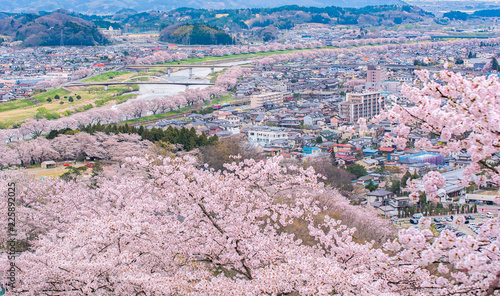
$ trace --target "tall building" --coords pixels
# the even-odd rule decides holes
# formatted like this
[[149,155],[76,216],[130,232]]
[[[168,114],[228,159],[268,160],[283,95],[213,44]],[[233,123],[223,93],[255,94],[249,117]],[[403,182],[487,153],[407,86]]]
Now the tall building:
[[264,106],[264,102],[265,104],[267,102],[272,103],[276,106],[283,106],[283,102],[284,94],[283,92],[268,92],[270,93],[265,93],[257,95],[253,95],[251,98],[251,108],[254,108]]
[[386,78],[386,70],[382,68],[377,68],[376,66],[372,65],[368,65],[367,70],[367,76],[365,86],[366,89],[378,89],[380,86],[381,82],[385,80]]
[[348,93],[346,96],[346,101],[339,104],[341,117],[345,118],[351,123],[355,123],[360,118],[372,118],[380,114],[384,107],[384,99],[379,92],[367,92],[365,93]]

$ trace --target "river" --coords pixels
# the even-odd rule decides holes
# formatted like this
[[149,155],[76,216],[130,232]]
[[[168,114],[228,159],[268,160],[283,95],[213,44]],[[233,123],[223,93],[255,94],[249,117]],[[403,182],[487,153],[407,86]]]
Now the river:
[[[128,94],[138,94],[137,98],[128,100],[128,101],[119,105],[123,105],[140,100],[150,100],[167,96],[173,96],[187,89],[182,85],[169,85],[147,84],[141,84],[139,91],[130,93]],[[211,72],[211,68],[192,68],[192,78],[189,77],[189,69],[185,69],[166,75],[160,76],[163,78],[173,82],[211,82],[207,77]],[[249,61],[241,61],[237,62],[215,64],[221,66],[232,66],[251,63]],[[210,86],[200,85],[190,85],[189,89],[205,88]],[[113,105],[110,109],[116,109],[118,105]]]

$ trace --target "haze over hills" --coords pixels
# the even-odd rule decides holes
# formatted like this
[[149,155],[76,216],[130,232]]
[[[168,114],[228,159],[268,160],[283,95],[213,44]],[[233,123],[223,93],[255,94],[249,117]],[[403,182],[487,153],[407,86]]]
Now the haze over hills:
[[500,0],[472,0],[474,1],[466,0],[443,0],[439,1],[431,0],[405,0],[405,2],[411,5],[417,6],[425,10],[438,14],[453,10],[458,11],[462,11],[470,13],[478,10],[495,9],[500,8]]
[[23,46],[48,46],[69,45],[84,46],[103,45],[109,42],[98,30],[96,25],[92,22],[60,12],[55,12],[42,16],[30,14],[24,14],[14,17],[7,17],[0,19],[0,34],[22,42]]
[[212,9],[256,8],[263,7],[277,7],[285,5],[294,5],[324,7],[327,6],[352,7],[362,7],[370,5],[382,5],[405,4],[402,0],[277,0],[273,1],[259,0],[246,1],[242,0],[215,0],[211,1],[197,0],[190,0],[186,1],[178,0],[92,0],[87,1],[71,0],[2,0],[0,3],[0,11],[11,12],[20,12],[49,11],[61,8],[83,13],[98,14],[113,13],[125,8],[134,9],[138,11],[157,10],[166,11],[181,7]]

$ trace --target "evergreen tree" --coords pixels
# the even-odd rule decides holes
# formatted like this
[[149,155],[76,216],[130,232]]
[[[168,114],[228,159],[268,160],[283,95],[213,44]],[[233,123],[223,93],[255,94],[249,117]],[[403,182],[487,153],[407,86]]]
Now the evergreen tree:
[[412,176],[409,170],[403,175],[403,176],[401,180],[401,186],[404,188],[406,188],[407,180],[412,178],[410,177]]
[[491,62],[491,66],[492,70],[499,71],[500,71],[500,67],[498,62],[496,58],[494,57]]
[[349,165],[345,170],[351,173],[356,176],[356,178],[367,175],[368,174],[365,167],[359,164],[351,164],[353,165]]
[[334,148],[333,147],[330,151],[330,157],[331,161],[334,166],[338,166],[338,164],[335,154]]
[[[137,132],[139,135],[143,135],[143,133],[144,133],[146,129],[145,130],[144,126],[141,125],[137,130]],[[126,127],[124,127],[124,132],[126,131]]]
[[207,144],[212,145],[213,145],[217,143],[218,141],[218,137],[217,135],[213,135],[213,136],[209,138],[208,142],[210,142]]
[[367,189],[371,192],[372,192],[378,189],[378,184],[373,183],[373,182],[371,179],[370,182],[364,187]]
[[204,132],[197,138],[197,142],[196,143],[197,147],[200,147],[205,146],[209,144],[208,139],[205,133]]

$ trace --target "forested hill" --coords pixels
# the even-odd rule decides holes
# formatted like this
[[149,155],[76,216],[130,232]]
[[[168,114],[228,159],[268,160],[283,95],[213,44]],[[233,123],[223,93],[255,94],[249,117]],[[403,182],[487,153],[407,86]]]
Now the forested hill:
[[98,31],[97,26],[92,22],[84,19],[59,12],[54,12],[46,15],[24,14],[17,14],[4,17],[0,21],[0,35],[5,35],[9,36],[14,40],[22,41],[24,46],[55,46],[62,45],[85,46],[103,45],[110,42]]
[[167,27],[160,32],[160,41],[186,44],[212,45],[219,44],[227,45],[233,43],[232,37],[224,31],[219,28],[199,23],[193,24],[182,24],[172,25]]
[[369,6],[361,8],[345,8],[333,6],[319,8],[292,5],[274,8],[261,8],[229,10],[230,9],[216,10],[181,8],[166,12],[150,12],[134,13],[129,11],[115,14],[112,18],[132,28],[139,28],[145,30],[152,30],[162,28],[179,23],[179,18],[185,23],[194,23],[198,22],[213,26],[235,30],[244,29],[263,28],[271,25],[277,29],[291,29],[295,24],[310,23],[336,24],[385,25],[390,26],[418,22],[435,16],[417,7],[406,5]]
[[360,8],[349,8],[333,6],[323,7],[308,7],[292,5],[272,8],[232,9],[209,10],[205,9],[183,8],[167,11],[157,11],[141,12],[131,9],[124,9],[110,15],[88,15],[62,10],[51,12],[41,11],[37,13],[0,13],[0,35],[10,36],[10,40],[21,40],[25,46],[56,46],[60,45],[81,46],[87,46],[107,44],[108,40],[99,32],[98,28],[106,28],[123,29],[127,31],[161,31],[161,41],[189,44],[230,44],[234,41],[225,31],[237,32],[248,29],[254,30],[258,35],[264,38],[266,34],[272,37],[276,35],[277,30],[290,29],[297,25],[308,23],[320,23],[328,25],[343,25],[390,26],[413,23],[427,20],[435,16],[417,7],[406,5],[396,5],[368,6]]
[[221,0],[215,1],[193,0],[188,1],[176,0],[89,0],[82,1],[76,0],[2,0],[0,3],[0,11],[15,12],[25,12],[45,10],[67,9],[78,12],[89,14],[101,14],[105,13],[112,14],[122,9],[126,9],[130,8],[139,11],[169,11],[177,8],[184,7],[203,9],[225,9],[262,8],[276,7],[288,5],[315,6],[316,7],[337,6],[342,7],[363,7],[369,5],[402,5],[405,3],[400,0],[277,0],[273,1],[259,0],[246,1],[242,0]]

